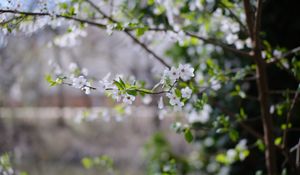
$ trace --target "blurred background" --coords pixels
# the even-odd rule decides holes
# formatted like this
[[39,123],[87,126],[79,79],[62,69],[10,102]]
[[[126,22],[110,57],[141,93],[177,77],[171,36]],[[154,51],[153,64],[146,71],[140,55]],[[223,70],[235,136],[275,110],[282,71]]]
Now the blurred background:
[[[145,174],[145,169],[149,169],[148,165],[159,166],[155,163],[149,164],[149,161],[155,162],[157,154],[165,153],[167,157],[174,157],[183,167],[187,167],[186,159],[194,160],[198,153],[200,144],[187,144],[182,135],[177,134],[169,128],[173,122],[181,118],[171,114],[164,120],[159,120],[156,108],[155,99],[146,98],[137,100],[126,119],[115,115],[98,115],[115,109],[115,103],[93,91],[91,95],[86,95],[79,90],[66,86],[49,87],[44,77],[56,67],[60,67],[55,71],[68,70],[71,63],[75,63],[78,67],[87,69],[90,77],[101,79],[110,71],[113,75],[119,74],[132,75],[139,80],[146,80],[150,87],[157,83],[158,79],[154,74],[162,71],[163,67],[136,45],[127,37],[121,33],[115,32],[112,36],[108,36],[106,32],[88,26],[85,37],[78,36],[75,43],[68,43],[70,47],[64,46],[58,47],[52,44],[53,39],[64,33],[66,29],[59,29],[55,30],[48,28],[32,33],[6,37],[0,36],[0,153],[8,152],[13,158],[14,166],[18,169],[27,172],[31,175],[55,175],[100,174],[123,174],[134,175]],[[264,39],[268,40],[273,47],[280,47],[290,49],[300,46],[300,30],[298,2],[294,1],[267,0],[263,9],[262,28],[264,32]],[[298,81],[287,73],[274,67],[269,67],[268,72],[270,87],[276,90],[287,88],[293,89],[298,85]],[[165,42],[152,44],[152,48],[160,55],[164,55],[163,51],[170,46],[168,39],[158,35]],[[245,166],[238,164],[241,168],[246,168],[254,162],[256,167],[262,168],[264,164],[258,165],[257,153],[253,155]],[[92,169],[85,169],[91,166],[91,159],[97,157],[104,162],[102,166]],[[299,132],[292,132],[291,137],[291,145],[297,143],[299,136]],[[199,161],[194,161],[196,166],[201,166]],[[257,113],[256,108],[248,113]],[[204,144],[213,144],[208,139]],[[215,164],[207,167],[213,169]],[[258,160],[263,163],[263,158]]]
[[[183,137],[170,130],[170,126],[175,117],[160,121],[152,97],[147,96],[143,99],[138,99],[125,119],[124,116],[103,115],[98,111],[106,111],[113,110],[116,104],[111,100],[97,92],[87,95],[77,89],[66,86],[50,87],[48,82],[44,79],[45,75],[50,73],[54,67],[59,67],[58,71],[68,70],[71,63],[75,64],[82,69],[87,69],[90,77],[101,79],[109,72],[113,75],[120,74],[127,76],[132,75],[139,80],[146,80],[149,86],[153,86],[158,80],[153,73],[162,71],[163,67],[137,46],[127,37],[120,33],[115,33],[109,37],[106,32],[93,28],[87,28],[87,37],[77,38],[75,47],[57,47],[49,44],[61,31],[47,28],[33,34],[11,36],[7,37],[0,50],[0,134],[0,152],[7,152],[13,155],[13,161],[16,167],[33,175],[76,174],[99,174],[99,169],[87,171],[82,164],[83,157],[91,157],[106,156],[114,162],[115,169],[122,174],[143,174],[148,153],[144,149],[148,142],[165,141],[169,151],[179,154],[189,154],[193,149],[185,142]],[[168,44],[161,44],[153,47],[159,54]],[[81,121],[82,117],[86,116],[87,120]]]

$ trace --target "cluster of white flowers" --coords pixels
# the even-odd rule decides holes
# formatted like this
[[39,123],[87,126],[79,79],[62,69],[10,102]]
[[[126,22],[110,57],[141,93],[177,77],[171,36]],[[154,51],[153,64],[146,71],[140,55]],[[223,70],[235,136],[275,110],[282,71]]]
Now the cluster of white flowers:
[[212,109],[210,105],[206,104],[202,107],[204,108],[200,111],[193,110],[188,114],[187,118],[189,122],[190,123],[194,123],[198,122],[203,123],[207,123],[209,121],[210,115],[212,111]]
[[85,77],[81,75],[82,76],[74,77],[72,79],[72,86],[78,89],[80,89],[86,93],[84,94],[90,94],[91,92],[92,85],[91,82],[88,81]]
[[15,174],[15,172],[13,168],[11,166],[10,158],[8,154],[2,154],[4,155],[0,155],[0,174],[3,175],[11,175]]
[[106,25],[106,31],[108,35],[112,35],[113,31],[115,28],[116,26],[117,28],[117,24],[110,24]]
[[[240,32],[240,24],[232,19],[223,15],[223,11],[221,9],[217,9],[213,14],[211,20],[212,18],[212,22],[213,26],[218,26],[219,26],[220,31],[224,33],[225,39],[226,42],[231,45],[233,44],[238,49],[242,49],[246,46],[249,48],[251,48],[251,40],[252,39],[248,38],[245,40],[243,40],[239,39],[238,33]],[[218,28],[216,27],[216,31]]]
[[174,91],[171,93],[167,93],[167,95],[166,95],[169,99],[169,101],[170,105],[174,106],[174,109],[178,111],[181,110],[181,109],[184,105],[183,101],[182,103],[180,97],[177,96]]
[[54,44],[61,47],[73,47],[80,44],[80,40],[77,39],[81,37],[86,37],[87,35],[86,31],[78,28],[74,26],[70,29],[69,28],[69,32],[68,32],[63,35],[59,36],[54,39]]
[[3,175],[13,175],[14,174],[14,170],[10,167],[8,169],[4,169],[0,164],[0,174]]
[[231,149],[227,150],[226,155],[226,156],[228,160],[228,162],[232,163],[236,161],[237,160],[243,161],[248,155],[249,154],[247,148],[248,150],[247,145],[247,140],[245,139],[240,140],[239,142],[234,149]]
[[130,106],[126,106],[122,107],[125,112],[121,115],[118,111],[106,108],[98,108],[84,109],[78,110],[75,116],[73,121],[78,124],[82,123],[83,122],[93,122],[97,120],[101,120],[105,122],[109,122],[113,120],[117,122],[121,122],[125,117],[131,115],[132,113],[132,108]]
[[160,82],[162,84],[168,83],[167,82],[169,79],[173,85],[180,77],[183,81],[187,81],[190,80],[193,76],[194,78],[194,68],[189,64],[180,64],[177,69],[176,67],[171,67],[171,69],[168,69],[164,70],[164,73]]

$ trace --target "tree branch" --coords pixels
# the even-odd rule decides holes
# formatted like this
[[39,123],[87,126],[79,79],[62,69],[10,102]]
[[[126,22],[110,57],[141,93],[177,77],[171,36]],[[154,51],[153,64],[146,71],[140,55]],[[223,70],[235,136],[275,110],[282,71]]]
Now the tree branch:
[[[171,66],[167,64],[164,60],[153,51],[146,46],[146,44],[142,43],[139,39],[129,32],[131,31],[127,29],[124,29],[125,34],[129,36],[133,41],[139,45],[150,54],[162,64],[168,68],[169,68],[170,70]],[[98,12],[105,18],[106,18],[115,23],[119,23],[118,21],[107,15],[94,3],[90,0],[84,0],[88,3]]]
[[282,144],[283,149],[285,149],[287,144],[287,136],[288,126],[290,122],[291,118],[292,111],[294,107],[299,96],[299,91],[297,90],[295,94],[291,105],[289,110],[287,114],[286,123],[286,129],[284,130],[283,137],[283,146]]
[[253,34],[254,18],[251,7],[250,2],[250,0],[244,0],[243,3],[244,3],[244,7],[246,16],[246,20],[248,28],[249,34],[252,40],[254,38]]
[[266,63],[269,64],[273,64],[278,62],[283,58],[290,56],[297,53],[298,52],[300,52],[300,46],[299,46],[295,48],[289,51],[288,51],[280,56],[281,57],[277,57],[271,58],[272,59],[268,62]]
[[243,31],[244,32],[250,36],[250,34],[247,28],[247,27],[240,19],[231,9],[232,8],[227,7],[222,1],[219,1],[220,5],[227,9],[232,17],[234,18],[236,22],[238,22],[241,27],[242,27]]
[[[263,140],[263,136],[250,126],[246,123],[243,121],[238,121],[237,123],[246,131],[254,137],[254,138]],[[235,118],[235,114],[231,111],[222,106],[216,102],[215,101],[213,105],[218,108],[225,114],[229,116],[231,118]]]
[[183,32],[187,35],[191,37],[196,38],[206,43],[221,47],[222,48],[225,50],[226,50],[239,55],[242,56],[250,58],[252,58],[252,56],[248,53],[234,48],[230,46],[212,39],[205,38],[189,32]]
[[248,27],[252,37],[251,36],[253,48],[255,61],[257,66],[256,70],[257,82],[257,86],[259,94],[260,104],[260,108],[264,133],[264,140],[266,147],[265,155],[266,165],[268,175],[277,175],[276,155],[274,142],[273,135],[273,124],[270,112],[269,111],[269,93],[267,77],[265,60],[263,60],[261,52],[261,41],[259,33],[260,33],[261,23],[262,4],[262,0],[257,0],[257,9],[255,15],[255,20],[253,23],[253,16],[251,11],[250,0],[244,0],[244,4]]
[[79,22],[88,24],[102,28],[106,28],[106,25],[99,23],[91,21],[84,19],[79,18],[71,16],[64,15],[58,14],[54,15],[46,12],[30,12],[14,10],[10,10],[0,9],[0,13],[7,13],[18,14],[30,16],[47,16],[61,18],[72,20]]

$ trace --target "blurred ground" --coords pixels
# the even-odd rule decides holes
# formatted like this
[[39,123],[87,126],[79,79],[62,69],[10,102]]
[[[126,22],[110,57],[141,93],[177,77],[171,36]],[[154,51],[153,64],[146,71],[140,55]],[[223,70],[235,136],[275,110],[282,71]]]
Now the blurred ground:
[[[74,118],[82,108],[1,108],[1,116],[0,131],[4,137],[0,137],[0,152],[8,151],[13,153],[15,162],[18,169],[26,171],[31,175],[56,175],[99,174],[99,170],[84,170],[80,164],[81,159],[86,156],[99,156],[104,155],[108,156],[114,160],[117,171],[121,174],[135,175],[136,174],[145,174],[145,159],[143,155],[143,147],[146,141],[157,131],[162,131],[168,135],[168,139],[171,143],[174,152],[182,154],[188,154],[190,147],[184,140],[182,136],[178,135],[173,131],[169,127],[174,119],[172,116],[162,121],[159,127],[154,119],[155,113],[151,108],[144,107],[140,107],[133,110],[134,115],[126,118],[121,122],[117,122],[113,120],[106,122],[100,118],[90,122],[84,122],[79,124],[74,122]],[[64,121],[62,126],[61,117],[58,117],[62,114]]]

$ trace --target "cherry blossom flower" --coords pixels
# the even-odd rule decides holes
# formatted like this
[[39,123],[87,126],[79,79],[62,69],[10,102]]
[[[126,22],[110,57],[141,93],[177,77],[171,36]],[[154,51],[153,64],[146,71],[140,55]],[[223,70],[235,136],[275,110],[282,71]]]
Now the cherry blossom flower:
[[88,82],[83,86],[85,87],[82,87],[82,91],[86,92],[84,93],[88,95],[91,93],[91,84],[92,83]]
[[172,83],[179,79],[180,75],[178,69],[177,69],[174,67],[173,66],[169,72],[167,72],[167,75],[172,82]]
[[98,82],[98,88],[101,93],[105,92],[104,91],[112,86],[112,82],[108,80],[111,74],[109,72],[103,79]]
[[108,35],[112,35],[113,31],[113,29],[118,25],[116,24],[108,24],[106,27],[106,33],[107,31]]
[[86,68],[82,68],[81,72],[84,76],[88,76],[88,69]]
[[194,110],[188,115],[188,119],[189,123],[193,123],[197,122],[204,123],[208,122],[210,114],[212,111],[211,107],[207,104],[204,105],[202,110],[198,112]]
[[143,104],[149,105],[152,101],[152,99],[151,95],[145,95],[142,99]]
[[160,120],[163,120],[165,117],[167,113],[167,110],[163,109],[161,110],[159,110],[158,116]]
[[184,103],[179,100],[181,99],[176,99],[178,100],[175,100],[174,106],[174,110],[177,111],[181,111],[183,106],[184,106]]
[[186,81],[190,80],[193,76],[194,78],[194,68],[189,64],[180,64],[178,68],[179,73],[180,77],[182,80]]
[[112,92],[112,98],[118,102],[120,101],[122,97],[118,88],[117,87],[113,87]]
[[175,92],[171,92],[173,93],[167,93],[166,96],[170,99],[169,102],[173,107],[176,103],[179,103],[177,102],[181,100],[176,96]]
[[73,62],[69,64],[69,68],[68,66],[70,72],[74,72],[78,67],[76,63]]
[[161,96],[158,103],[158,107],[159,109],[163,109],[164,108],[163,97]]
[[126,104],[130,104],[128,105],[133,104],[131,103],[135,100],[135,96],[127,94],[126,94],[123,99],[123,102]]
[[236,159],[237,155],[237,151],[234,149],[229,149],[228,151],[227,149],[226,156],[229,162],[233,163]]
[[78,89],[79,89],[85,86],[87,81],[85,77],[84,76],[81,76],[73,78],[72,82],[72,86]]
[[181,89],[181,93],[183,98],[187,98],[187,99],[191,97],[192,93],[192,91],[189,87],[185,87],[187,88]]

